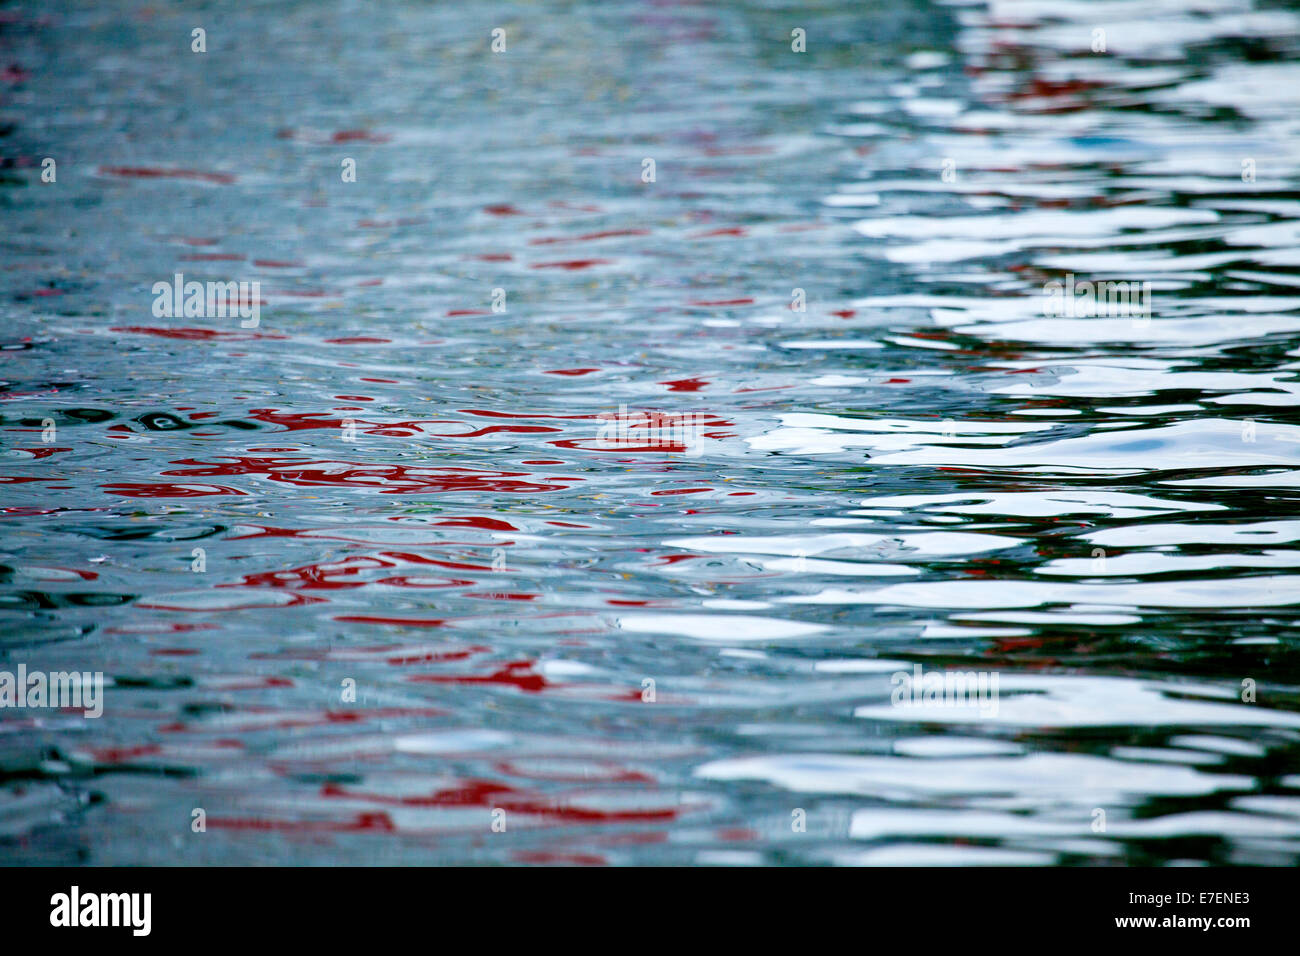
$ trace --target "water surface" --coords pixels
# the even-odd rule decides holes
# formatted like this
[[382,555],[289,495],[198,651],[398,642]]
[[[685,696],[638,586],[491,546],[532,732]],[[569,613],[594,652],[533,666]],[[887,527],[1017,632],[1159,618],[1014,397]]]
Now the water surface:
[[[103,717],[0,710],[0,861],[15,863],[1295,864],[1300,858],[1300,419],[1300,66],[1300,15],[1279,5],[1240,2],[750,3],[239,3],[188,9],[113,0],[0,10],[0,339],[0,668],[104,671]],[[260,281],[260,320],[154,317],[152,287],[179,272],[196,281]],[[998,675],[997,710],[892,704],[892,676],[920,665]],[[1150,282],[1150,317],[1044,315],[1044,285],[1065,280]],[[619,414],[636,440],[601,441]]]

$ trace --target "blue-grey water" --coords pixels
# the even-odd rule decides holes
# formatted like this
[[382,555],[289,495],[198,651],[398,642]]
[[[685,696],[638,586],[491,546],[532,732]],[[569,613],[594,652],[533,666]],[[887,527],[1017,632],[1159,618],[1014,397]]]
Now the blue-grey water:
[[[1300,418],[1300,14],[1248,0],[796,3],[154,2],[71,0],[0,7],[0,670],[103,672],[102,716],[35,706],[0,708],[0,863],[1267,864],[1300,863]],[[256,282],[257,326],[235,316],[155,314],[155,283]],[[1090,281],[1145,288],[1138,310],[1053,309],[1048,291]],[[898,698],[916,667],[997,682],[994,699]]]

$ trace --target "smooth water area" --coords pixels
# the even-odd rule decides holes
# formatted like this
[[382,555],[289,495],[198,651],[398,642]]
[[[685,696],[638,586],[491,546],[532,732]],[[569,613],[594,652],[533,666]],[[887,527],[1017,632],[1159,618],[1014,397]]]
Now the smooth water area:
[[[1243,0],[936,3],[238,3],[199,6],[89,1],[0,7],[0,670],[103,671],[103,713],[0,708],[0,863],[1272,864],[1300,862],[1300,64],[1300,14]],[[257,326],[235,316],[155,316],[155,283],[256,282]],[[997,680],[995,700],[897,699],[898,680],[917,669]],[[1135,310],[1081,309],[1081,283],[1149,283]],[[1075,290],[1063,309],[1050,307],[1050,285]]]

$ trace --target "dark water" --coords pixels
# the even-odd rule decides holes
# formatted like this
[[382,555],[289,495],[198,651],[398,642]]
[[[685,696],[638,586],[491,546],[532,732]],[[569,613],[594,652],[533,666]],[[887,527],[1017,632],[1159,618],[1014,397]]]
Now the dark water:
[[[1223,0],[1198,2],[433,4],[385,2],[196,4],[101,2],[0,5],[1,400],[0,669],[104,671],[104,715],[0,709],[0,861],[101,863],[1295,863],[1300,860],[1300,420],[1300,16],[1284,7]],[[152,286],[180,272],[193,281],[260,281],[260,320],[154,317]],[[893,676],[917,665],[997,676],[997,708],[893,704]],[[1150,317],[1044,315],[1044,285],[1074,280],[1150,282]],[[623,406],[629,441],[600,440]],[[682,422],[697,426],[688,443],[662,437]]]

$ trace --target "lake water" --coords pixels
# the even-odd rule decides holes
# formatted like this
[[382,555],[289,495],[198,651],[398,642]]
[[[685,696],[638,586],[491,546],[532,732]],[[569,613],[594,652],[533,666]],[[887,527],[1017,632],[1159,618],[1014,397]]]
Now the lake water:
[[[102,717],[37,706],[0,708],[0,863],[1297,864],[1300,848],[1300,14],[1241,0],[945,3],[235,3],[200,9],[99,0],[0,13],[0,670],[103,672]],[[167,315],[175,275],[183,282],[246,282],[241,315]]]

